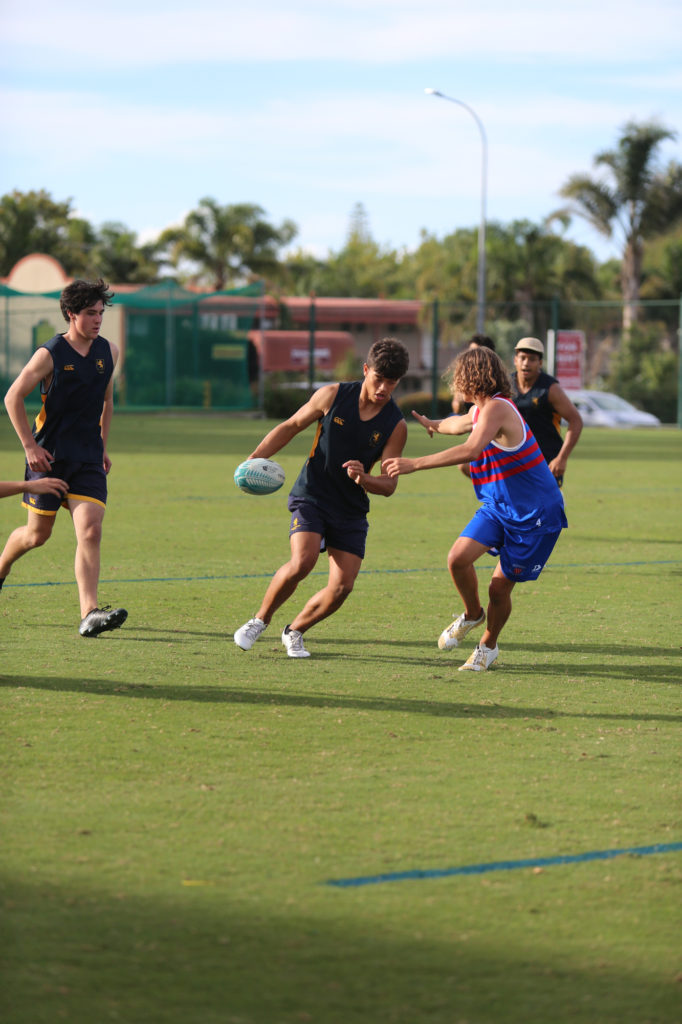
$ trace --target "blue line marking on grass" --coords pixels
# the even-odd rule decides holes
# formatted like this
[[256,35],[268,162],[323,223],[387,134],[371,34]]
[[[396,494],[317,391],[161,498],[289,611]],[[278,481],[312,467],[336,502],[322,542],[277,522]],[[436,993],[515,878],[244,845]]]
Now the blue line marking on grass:
[[[275,572],[268,572],[233,574],[221,574],[174,577],[112,578],[99,580],[101,584],[191,582],[251,579],[270,579]],[[682,559],[666,559],[668,560],[614,562],[600,563],[578,563],[548,564],[547,569],[565,569],[582,568],[592,569],[620,567],[675,565],[682,564]],[[441,573],[446,571],[443,565],[432,567],[401,568],[389,569],[361,569],[362,575],[377,574],[396,574]],[[4,588],[16,588],[66,586],[75,586],[75,579],[64,581],[43,581],[28,583],[13,583],[5,582]],[[478,565],[474,566],[476,571],[489,572],[491,568],[490,562],[482,566]],[[327,570],[316,570],[309,575],[327,576]]]
[[336,887],[346,888],[414,880],[435,879],[458,875],[474,875],[497,871],[505,871],[518,869],[561,865],[598,860],[607,860],[626,855],[644,856],[682,850],[682,842],[618,849],[592,851],[580,854],[534,858],[467,865],[442,869],[415,870],[358,877],[328,880],[323,884]]

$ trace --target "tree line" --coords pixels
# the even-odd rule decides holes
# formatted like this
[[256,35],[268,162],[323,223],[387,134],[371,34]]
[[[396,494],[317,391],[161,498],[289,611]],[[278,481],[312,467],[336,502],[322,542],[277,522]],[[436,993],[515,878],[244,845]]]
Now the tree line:
[[[414,251],[383,246],[373,238],[364,208],[359,202],[352,211],[344,246],[322,258],[292,247],[298,228],[292,220],[271,224],[261,206],[251,203],[221,204],[213,197],[203,197],[180,226],[168,227],[152,242],[139,244],[136,233],[120,222],[106,222],[97,228],[73,212],[71,199],[55,200],[46,190],[8,193],[0,199],[0,275],[6,276],[17,261],[31,252],[44,252],[56,258],[70,276],[101,276],[114,283],[149,284],[171,275],[184,284],[219,290],[262,279],[271,294],[387,298],[474,304],[477,298],[477,228],[462,228],[440,237],[424,230]],[[563,301],[615,300],[623,303],[623,327],[628,331],[640,315],[639,300],[679,299],[682,289],[682,164],[661,165],[660,145],[675,133],[655,122],[625,124],[614,147],[594,157],[594,174],[571,174],[559,192],[565,203],[539,224],[521,218],[508,223],[488,222],[486,234],[487,302],[516,304],[522,310],[560,295]],[[589,248],[571,242],[564,233],[576,216],[588,221],[595,231],[618,242],[622,258],[599,262]]]

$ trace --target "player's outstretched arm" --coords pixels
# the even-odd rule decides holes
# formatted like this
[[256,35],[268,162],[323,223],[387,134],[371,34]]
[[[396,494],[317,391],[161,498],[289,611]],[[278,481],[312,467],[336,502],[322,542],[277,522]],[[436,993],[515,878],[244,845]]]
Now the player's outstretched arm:
[[449,416],[439,420],[429,419],[412,409],[412,416],[426,429],[431,437],[436,433],[443,435],[459,435],[469,433],[473,426],[470,412],[460,415]]
[[505,430],[511,426],[513,430],[517,425],[516,414],[512,413],[506,403],[489,402],[481,412],[476,427],[476,431],[462,444],[428,455],[415,458],[385,458],[382,463],[383,472],[392,477],[409,474],[417,471],[470,463],[480,455],[486,445],[495,437],[500,438],[504,444]]
[[333,384],[317,390],[306,403],[302,406],[288,419],[280,423],[267,434],[248,458],[270,458],[284,447],[299,433],[312,423],[320,419],[329,411],[338,391],[338,384]]
[[26,493],[35,494],[46,494],[50,493],[62,497],[68,492],[68,485],[65,481],[55,477],[45,477],[38,480],[32,481],[0,481],[0,498]]

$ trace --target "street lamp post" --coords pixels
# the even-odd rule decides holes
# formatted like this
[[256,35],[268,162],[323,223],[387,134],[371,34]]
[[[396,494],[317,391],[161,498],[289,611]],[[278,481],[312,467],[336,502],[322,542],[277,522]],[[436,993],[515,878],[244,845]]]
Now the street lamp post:
[[486,290],[486,261],[485,248],[486,214],[487,172],[487,140],[484,127],[479,117],[473,109],[462,101],[449,96],[433,88],[426,88],[425,92],[463,107],[474,118],[480,134],[482,150],[481,169],[481,210],[478,239],[477,307],[477,314],[476,325],[477,333],[484,333]]

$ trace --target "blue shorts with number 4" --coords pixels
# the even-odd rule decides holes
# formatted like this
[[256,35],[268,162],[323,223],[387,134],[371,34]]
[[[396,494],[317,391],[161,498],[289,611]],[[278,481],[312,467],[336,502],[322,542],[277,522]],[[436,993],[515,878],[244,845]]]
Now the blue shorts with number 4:
[[462,531],[461,535],[475,540],[489,548],[495,548],[499,551],[501,572],[511,581],[517,582],[533,581],[537,579],[548,560],[561,532],[561,528],[548,532],[521,532],[512,528],[511,524],[504,525],[488,513],[485,509],[481,508]]

